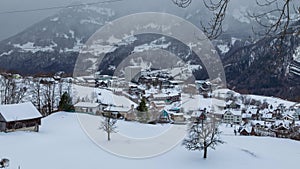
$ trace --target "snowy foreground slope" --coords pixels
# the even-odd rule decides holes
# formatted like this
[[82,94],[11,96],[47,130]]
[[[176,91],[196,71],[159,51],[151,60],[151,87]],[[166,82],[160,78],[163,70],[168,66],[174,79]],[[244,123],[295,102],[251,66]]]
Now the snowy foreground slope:
[[[10,169],[17,169],[19,165],[23,169],[80,169],[87,168],[91,169],[106,168],[127,168],[134,169],[173,168],[171,169],[196,168],[214,169],[223,168],[238,169],[242,168],[245,169],[262,168],[266,169],[289,168],[298,168],[300,156],[300,142],[284,139],[261,137],[233,136],[233,128],[222,126],[223,133],[222,138],[228,143],[218,146],[216,151],[211,150],[208,154],[208,159],[202,160],[202,153],[198,152],[190,152],[186,150],[180,145],[169,151],[161,155],[152,158],[140,159],[130,159],[113,155],[103,150],[88,138],[78,122],[78,117],[91,115],[71,114],[60,112],[43,119],[40,133],[28,132],[0,133],[0,158],[10,158]],[[135,137],[150,137],[169,128],[171,125],[160,125],[154,126],[118,121],[118,128],[119,132],[127,135],[131,135]],[[111,144],[114,144],[118,147],[121,143],[117,139],[116,135],[112,135],[112,140]],[[144,146],[151,149],[154,144],[149,144]]]

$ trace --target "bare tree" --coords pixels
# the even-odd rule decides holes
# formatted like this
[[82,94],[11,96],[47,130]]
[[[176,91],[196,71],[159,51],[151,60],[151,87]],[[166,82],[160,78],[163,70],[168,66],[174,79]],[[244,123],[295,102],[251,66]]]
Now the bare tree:
[[54,111],[55,95],[55,81],[54,81],[50,79],[43,79],[41,82],[43,86],[43,92],[42,97],[43,97],[42,101],[43,105],[43,112],[45,116],[48,115]]
[[26,92],[27,92],[26,79],[18,79],[12,74],[5,74],[1,76],[0,83],[1,86],[0,89],[1,104],[13,104],[20,103],[25,96]]
[[[260,12],[254,13],[248,13],[263,29],[262,33],[260,28],[260,30],[255,32],[259,33],[264,36],[276,35],[280,37],[279,40],[281,41],[288,35],[300,35],[300,29],[295,32],[290,31],[291,25],[294,21],[298,21],[300,18],[300,5],[298,1],[294,0],[255,0],[256,4],[258,7]],[[230,4],[230,0],[202,0],[206,8],[214,14],[208,24],[204,24],[201,21],[202,29],[209,39],[214,39],[221,35],[222,31],[222,25],[226,15],[228,5]],[[180,7],[185,8],[191,4],[192,0],[171,0]]]
[[192,1],[193,0],[172,0],[174,3],[180,7],[185,8],[189,6]]
[[[226,15],[226,11],[230,0],[203,0],[204,6],[211,12],[213,16],[207,24],[206,24],[203,22],[200,23],[203,31],[209,39],[215,39],[219,36],[221,35],[223,29],[222,28],[222,24],[224,20]],[[189,6],[191,4],[192,0],[172,0],[174,3],[180,7],[185,8]]]
[[116,131],[117,126],[116,128],[116,126],[117,120],[112,118],[110,114],[109,116],[105,116],[103,122],[102,120],[99,128],[107,133],[107,138],[109,142],[111,139],[111,133],[115,133]]
[[208,148],[216,149],[214,148],[219,144],[224,144],[224,140],[223,142],[220,137],[221,131],[219,131],[218,126],[218,122],[216,118],[212,116],[205,118],[204,113],[200,116],[200,117],[191,123],[189,129],[188,133],[187,138],[185,138],[182,144],[189,150],[195,151],[197,150],[202,151],[203,149],[203,158],[205,159],[207,158],[207,154]]
[[[255,19],[258,24],[265,28],[263,33],[261,34],[264,35],[268,35],[266,36],[277,34],[282,38],[288,34],[290,34],[293,32],[289,32],[289,29],[292,23],[292,22],[296,21],[300,19],[299,14],[300,10],[299,12],[300,7],[296,7],[294,3],[292,3],[296,1],[292,0],[286,0],[282,1],[276,0],[256,0],[256,3],[261,10],[258,10],[262,12],[260,12],[249,14],[251,17]],[[293,14],[297,14],[298,12],[298,16],[292,16]]]
[[33,99],[32,97],[33,101],[32,99],[34,105],[35,105],[40,112],[42,111],[42,87],[40,81],[40,79],[39,78],[35,78],[32,83],[33,91]]

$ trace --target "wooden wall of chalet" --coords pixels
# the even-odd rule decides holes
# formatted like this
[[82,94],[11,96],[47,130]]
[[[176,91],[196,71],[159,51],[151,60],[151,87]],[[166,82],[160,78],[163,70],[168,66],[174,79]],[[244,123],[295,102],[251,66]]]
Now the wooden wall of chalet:
[[0,122],[0,130],[6,132],[17,130],[19,129],[30,130],[38,132],[39,130],[39,125],[41,125],[41,118],[36,118],[34,119],[22,120],[18,121],[6,122]]

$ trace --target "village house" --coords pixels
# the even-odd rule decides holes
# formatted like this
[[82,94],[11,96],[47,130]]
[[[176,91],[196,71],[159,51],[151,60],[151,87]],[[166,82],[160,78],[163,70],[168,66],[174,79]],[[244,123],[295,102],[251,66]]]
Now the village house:
[[8,132],[18,130],[26,130],[39,132],[39,125],[41,125],[41,120],[42,116],[40,113],[34,106],[31,102],[28,102],[24,103],[16,104],[4,105],[0,105],[0,131]]
[[212,91],[212,85],[209,81],[205,80],[198,80],[196,81],[195,81],[197,89],[199,90],[199,94],[201,94],[205,97],[203,98],[207,98]]
[[163,109],[160,114],[159,118],[158,119],[158,123],[169,123],[173,120],[171,120],[169,112],[167,110]]
[[127,119],[127,115],[132,109],[133,111],[134,105],[131,105],[131,107],[113,106],[111,105],[103,109],[102,115],[104,116],[116,118],[122,118]]
[[242,126],[239,130],[240,135],[244,135],[247,136],[252,135],[256,135],[256,133],[254,127],[250,125],[244,125],[246,126]]
[[178,108],[172,108],[170,109],[164,109],[162,110],[162,114],[164,114],[164,115],[160,117],[162,117],[166,120],[172,121],[175,124],[182,124],[186,122],[186,118],[184,117],[184,113],[180,112],[180,109]]
[[240,124],[242,120],[241,113],[241,111],[239,110],[225,110],[224,114],[223,115],[223,121],[224,123],[233,124]]
[[181,100],[181,93],[161,93],[153,95],[153,100],[156,101],[165,101],[167,103],[171,103],[176,102]]
[[300,107],[295,110],[295,115],[294,113],[295,120],[300,120]]
[[76,112],[85,113],[94,114],[98,114],[100,110],[100,105],[99,103],[83,102],[79,102],[74,105],[75,109]]
[[282,118],[283,120],[290,121],[290,122],[294,121],[294,117],[292,115],[288,114],[284,114]]
[[240,109],[242,104],[236,101],[234,101],[230,100],[225,103],[225,108],[228,109]]
[[264,110],[260,110],[260,119],[266,121],[270,122],[274,122],[275,121],[274,117],[274,113],[270,111],[267,109],[262,109]]

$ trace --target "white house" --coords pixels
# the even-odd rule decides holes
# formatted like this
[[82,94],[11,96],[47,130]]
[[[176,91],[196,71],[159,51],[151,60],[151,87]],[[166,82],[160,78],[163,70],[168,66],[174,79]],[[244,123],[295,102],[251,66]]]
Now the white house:
[[83,102],[79,102],[74,105],[75,109],[76,112],[89,113],[93,114],[97,114],[100,110],[100,105],[99,103]]
[[224,123],[233,124],[240,124],[242,120],[241,111],[239,110],[225,110],[225,111],[223,115],[223,121]]

